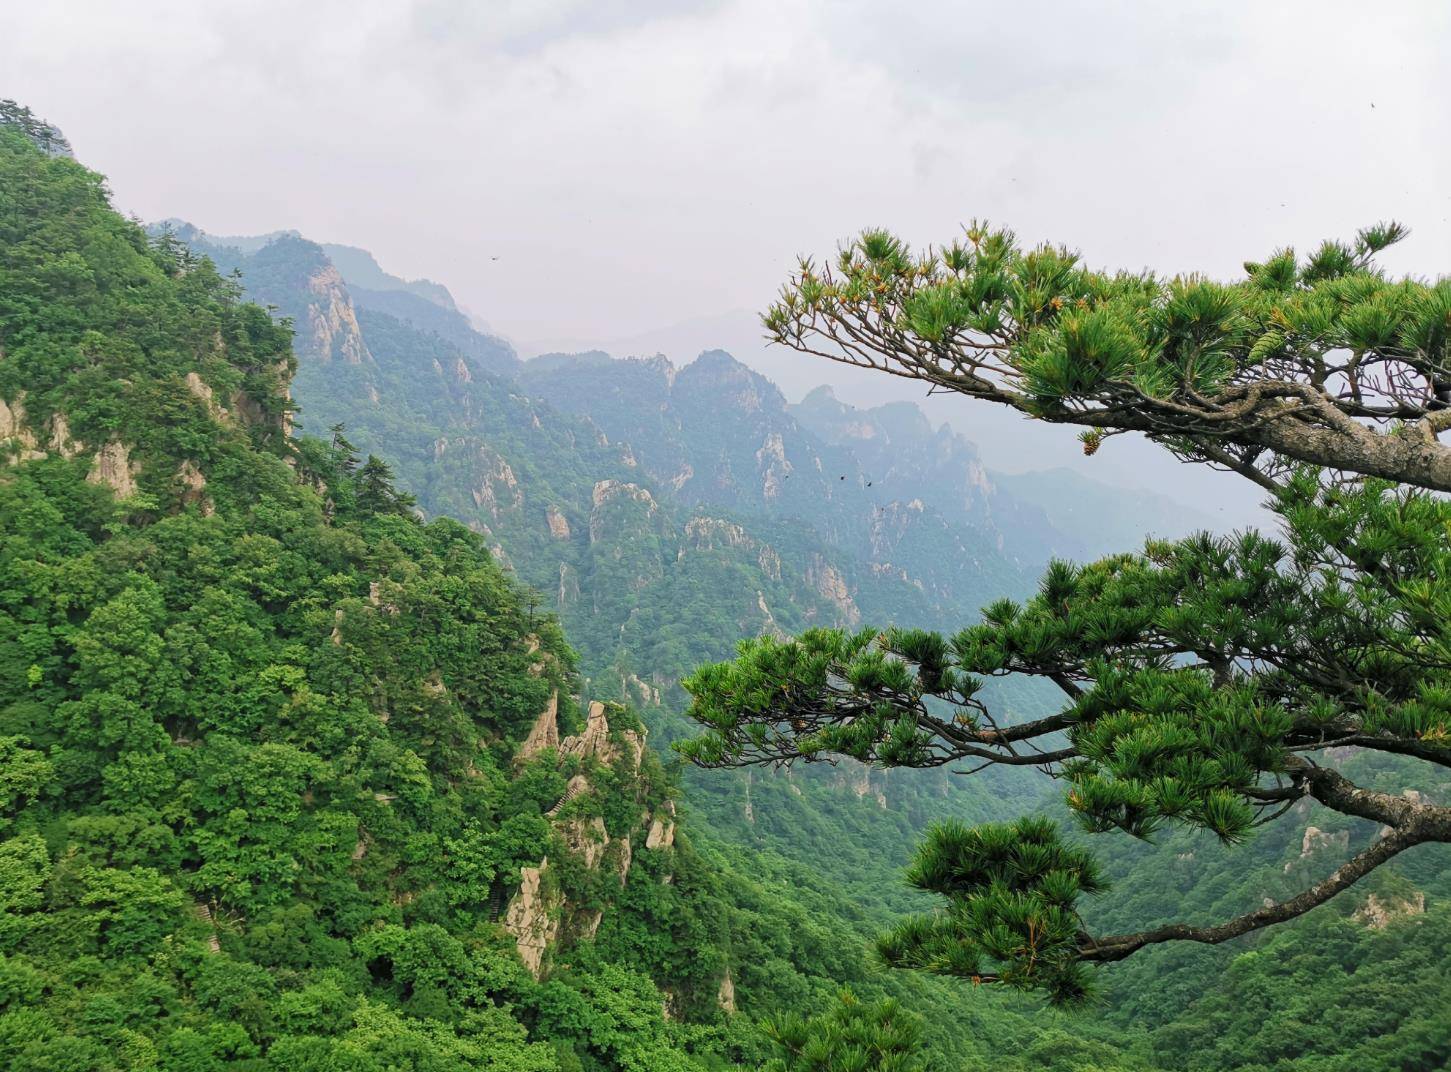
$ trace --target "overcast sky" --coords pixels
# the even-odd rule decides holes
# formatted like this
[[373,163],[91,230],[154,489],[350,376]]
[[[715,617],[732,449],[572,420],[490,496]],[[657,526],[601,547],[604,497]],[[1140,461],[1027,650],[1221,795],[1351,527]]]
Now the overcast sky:
[[753,336],[747,314],[766,305],[798,252],[824,253],[864,225],[889,225],[916,243],[948,240],[973,216],[1081,249],[1093,265],[1226,274],[1284,244],[1305,246],[1389,216],[1411,225],[1412,239],[1386,259],[1396,270],[1431,275],[1451,271],[1451,3],[1302,2],[884,3],[844,0],[535,0],[531,2],[84,2],[52,1],[5,7],[0,44],[0,89],[63,128],[84,162],[109,176],[118,208],[148,220],[176,216],[223,235],[295,228],[312,238],[366,246],[392,273],[440,279],[471,310],[528,350],[560,341],[582,344],[667,337]]

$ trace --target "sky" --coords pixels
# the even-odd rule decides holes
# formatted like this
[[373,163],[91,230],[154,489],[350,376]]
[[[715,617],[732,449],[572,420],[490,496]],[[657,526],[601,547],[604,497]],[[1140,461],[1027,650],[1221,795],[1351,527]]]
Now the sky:
[[[0,89],[62,128],[85,163],[108,176],[118,208],[146,220],[180,217],[221,235],[296,229],[312,238],[367,247],[392,274],[441,280],[463,305],[528,353],[556,348],[663,349],[682,364],[704,347],[723,345],[775,377],[791,397],[823,379],[859,403],[910,391],[761,347],[754,322],[801,253],[824,255],[865,226],[887,226],[917,245],[950,241],[974,217],[1080,250],[1092,266],[1226,275],[1282,246],[1306,247],[1387,217],[1409,224],[1413,236],[1384,259],[1393,271],[1432,276],[1451,270],[1451,5],[1435,0],[1367,4],[1360,0],[880,3],[863,0],[436,0],[279,2],[4,0]],[[1001,467],[1074,463],[1071,436],[1039,435],[1013,416],[935,403]],[[1095,465],[1111,480],[1195,484],[1170,461],[1131,448]]]

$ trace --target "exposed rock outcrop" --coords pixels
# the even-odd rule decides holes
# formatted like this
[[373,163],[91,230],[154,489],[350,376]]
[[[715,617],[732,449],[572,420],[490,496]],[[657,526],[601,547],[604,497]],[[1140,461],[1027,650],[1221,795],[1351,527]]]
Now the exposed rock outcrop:
[[641,731],[625,730],[621,732],[621,736],[631,757],[634,769],[638,771],[641,765],[645,751],[647,731],[643,727]]
[[9,403],[0,397],[0,443],[8,445],[12,462],[18,462],[42,458],[46,455],[38,449],[38,443],[35,435],[27,426],[22,393]]
[[548,867],[548,861],[546,857],[538,867],[522,867],[520,888],[509,904],[504,919],[504,927],[515,939],[520,958],[536,980],[542,976],[544,958],[550,946],[558,936],[560,927],[559,902],[557,896],[545,893],[543,880]]
[[658,705],[661,701],[660,688],[632,673],[625,677],[622,681],[622,687],[627,696],[635,698],[643,705]]
[[1287,870],[1312,857],[1324,852],[1345,853],[1351,843],[1351,831],[1342,830],[1335,834],[1327,833],[1318,827],[1305,827],[1304,837],[1300,838],[1300,856],[1283,866]]
[[754,455],[762,472],[762,496],[765,501],[770,502],[779,497],[784,485],[784,480],[793,472],[793,467],[786,457],[781,433],[772,431]]
[[757,559],[760,568],[765,576],[774,581],[781,581],[781,561],[777,552],[768,545],[763,545],[760,549]]
[[520,762],[530,759],[547,749],[558,748],[560,741],[557,718],[558,706],[558,691],[555,690],[521,746],[516,758]]
[[176,474],[176,480],[180,488],[179,499],[184,506],[198,504],[204,517],[214,514],[214,506],[210,498],[205,492],[207,484],[205,477],[191,459],[186,459],[179,467]]
[[848,789],[859,799],[869,797],[875,800],[881,809],[888,807],[884,789],[885,774],[866,765],[850,760],[844,760],[837,770],[836,783]]
[[0,438],[10,438],[17,437],[25,431],[25,413],[22,397],[18,397],[12,402],[8,402],[0,396]]
[[339,359],[349,364],[357,365],[370,358],[352,302],[341,275],[335,267],[329,264],[318,269],[308,281],[309,296],[308,321],[311,351],[324,362]]
[[50,434],[47,445],[49,451],[65,458],[70,458],[79,455],[84,449],[84,445],[72,438],[66,416],[61,413],[56,413],[50,420]]
[[595,758],[601,763],[607,765],[617,759],[618,751],[609,738],[609,727],[604,704],[598,701],[593,701],[589,704],[585,729],[578,735],[567,737],[559,745],[562,757]]
[[271,387],[261,387],[256,395],[243,390],[234,391],[229,400],[230,412],[242,426],[270,428],[286,436],[291,434],[291,412],[286,408],[281,408],[279,412],[272,412],[278,399],[286,403],[290,402],[291,362],[283,360],[276,363],[265,370],[271,382]]
[[184,379],[190,393],[205,404],[209,413],[214,419],[224,423],[230,419],[230,415],[226,408],[216,402],[213,389],[194,371],[189,371]]
[[597,481],[592,491],[591,503],[592,507],[589,526],[591,544],[598,543],[605,535],[605,520],[601,509],[616,501],[624,501],[642,508],[647,518],[653,519],[658,514],[658,506],[649,491],[635,484],[611,480]]
[[522,505],[523,495],[513,470],[503,458],[486,446],[478,447],[479,465],[479,478],[470,491],[476,507],[488,511],[492,518],[497,519],[502,509],[516,509]]
[[597,816],[588,820],[581,818],[571,820],[561,825],[560,829],[565,842],[572,854],[582,859],[586,867],[592,870],[598,866],[610,842],[603,818]]
[[[653,816],[644,810],[630,828],[613,838],[595,799],[585,799],[582,806],[569,806],[597,792],[590,779],[594,766],[578,767],[587,760],[607,767],[628,758],[639,770],[646,747],[644,731],[622,730],[612,740],[606,705],[597,701],[589,703],[583,731],[559,740],[557,691],[553,693],[516,755],[516,762],[556,748],[561,765],[571,760],[576,767],[558,800],[543,813],[556,831],[558,846],[570,861],[592,871],[607,870],[624,888],[631,872],[635,841],[643,838],[651,849],[669,848],[674,842],[674,804],[667,802]],[[521,884],[503,916],[503,924],[514,937],[521,959],[537,979],[545,973],[549,950],[557,943],[568,944],[595,936],[606,909],[597,903],[571,904],[564,890],[543,881],[548,861],[541,861],[539,867],[521,869]],[[636,808],[643,804],[645,788],[637,784],[634,789]],[[538,651],[538,638],[526,638],[528,654]],[[620,788],[618,780],[610,780],[614,792]]]
[[632,864],[633,852],[631,840],[626,836],[616,840],[616,871],[621,888],[626,885]]
[[676,824],[675,823],[676,809],[673,800],[668,800],[652,816],[649,830],[646,838],[645,847],[651,850],[669,849],[674,846]]
[[556,594],[556,607],[561,611],[580,600],[580,590],[577,572],[567,563],[561,562],[559,566],[559,579]]
[[845,578],[836,567],[818,555],[813,555],[805,574],[805,579],[819,595],[838,610],[844,623],[849,626],[858,625],[861,619],[860,611],[855,604]]
[[92,467],[86,478],[89,483],[106,485],[112,488],[118,500],[128,498],[137,492],[136,476],[139,472],[139,466],[131,461],[128,447],[119,441],[112,441],[104,446],[95,456]]
[[549,506],[546,511],[546,522],[551,535],[557,539],[568,539],[571,535],[571,530],[567,518],[555,506]]
[[1426,906],[1425,892],[1417,891],[1404,897],[1387,896],[1383,899],[1375,893],[1369,894],[1364,905],[1353,914],[1352,918],[1373,930],[1383,930],[1394,922],[1424,914]]
[[673,491],[677,491],[693,478],[694,474],[694,470],[690,464],[684,463],[676,473],[664,481]]
[[757,590],[757,608],[762,616],[762,620],[759,627],[759,632],[773,637],[777,639],[784,639],[787,635],[776,620],[765,600],[764,593]]
[[735,989],[731,972],[727,967],[719,986],[716,997],[717,1005],[728,1014],[734,1014],[738,1011],[735,998]]
[[696,550],[712,550],[722,547],[753,549],[756,543],[739,524],[721,519],[702,516],[694,516],[685,524],[684,535]]

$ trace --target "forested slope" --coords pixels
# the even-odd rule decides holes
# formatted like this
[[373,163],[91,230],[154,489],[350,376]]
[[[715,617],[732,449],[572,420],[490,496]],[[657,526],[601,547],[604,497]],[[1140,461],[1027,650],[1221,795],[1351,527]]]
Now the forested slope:
[[[672,786],[625,707],[578,708],[573,656],[553,619],[497,565],[480,535],[447,518],[422,524],[381,461],[357,456],[343,436],[291,438],[292,334],[176,241],[155,241],[111,210],[100,177],[0,129],[0,450],[0,803],[0,1063],[14,1069],[634,1069],[756,1067],[769,1051],[755,1024],[762,1013],[821,1007],[846,982],[868,997],[890,990],[936,1016],[935,1051],[956,1064],[1008,1050],[985,1032],[948,1030],[955,987],[872,973],[864,950],[881,910],[842,917],[838,892],[795,863],[710,842],[697,849],[673,817]],[[1060,1046],[1056,1031],[1003,1012],[1025,1037]]]
[[[8,469],[0,479],[3,507],[0,730],[5,771],[0,1059],[11,1068],[556,1068],[573,1047],[610,1044],[548,1025],[547,996],[520,963],[513,938],[493,922],[499,898],[567,835],[544,818],[574,767],[598,765],[594,756],[516,766],[517,743],[556,694],[566,728],[578,721],[570,696],[573,658],[550,618],[532,614],[473,534],[450,520],[421,526],[384,477],[334,445],[286,436],[291,334],[179,246],[155,246],[108,207],[98,178],[69,161],[45,159],[20,137],[0,130],[0,347]],[[657,772],[618,772],[619,792],[596,794],[616,837],[625,837],[668,790]],[[676,1052],[650,980],[629,971],[621,994],[646,1024],[636,1049]],[[602,1010],[587,971],[558,998]]]
[[[537,594],[528,609],[556,608],[581,649],[592,694],[640,703],[660,745],[679,732],[677,680],[697,661],[726,656],[739,636],[861,621],[966,624],[983,600],[1026,586],[1030,564],[1050,552],[1090,555],[1146,530],[1173,535],[1172,504],[1148,500],[1115,509],[1103,490],[1058,473],[1003,479],[982,473],[968,444],[904,406],[855,411],[820,393],[787,408],[767,382],[720,354],[678,371],[662,360],[618,361],[598,354],[530,361],[517,374],[485,355],[507,351],[477,332],[431,289],[381,277],[369,259],[364,287],[330,275],[324,249],[288,235],[262,262],[207,250],[243,271],[243,284],[292,315],[299,329],[297,394],[312,432],[341,421],[346,437],[388,458],[426,512],[465,520]],[[817,773],[690,776],[688,800],[698,820],[695,843],[709,863],[687,887],[729,919],[751,918],[750,936],[660,938],[648,915],[605,911],[595,944],[686,997],[687,1015],[709,1016],[728,965],[740,1008],[819,1008],[838,979],[871,993],[903,987],[930,1017],[929,1040],[940,1057],[992,1056],[1003,1067],[1115,1067],[1141,1060],[1163,1068],[1438,1068],[1437,974],[1444,959],[1444,863],[1431,858],[1365,899],[1332,906],[1271,937],[1210,950],[1164,949],[1106,974],[1105,1007],[1069,1018],[1041,1015],[1032,1003],[866,971],[863,940],[921,902],[899,880],[915,836],[930,820],[951,814],[974,822],[1030,810],[1041,790],[1025,778],[961,779],[844,766]],[[1264,889],[1288,889],[1374,835],[1308,813],[1290,833],[1263,837],[1236,855],[1180,836],[1154,847],[1125,841],[1106,855],[1116,887],[1090,905],[1094,920],[1118,927],[1250,909]],[[1028,692],[1009,697],[1019,715],[1036,710],[1043,699]],[[680,979],[682,947],[705,969]],[[1289,956],[1308,940],[1336,953]],[[1279,1043],[1290,1021],[1317,1024]],[[715,940],[730,953],[698,955]],[[733,916],[725,901],[761,914]],[[305,270],[280,270],[293,257]]]

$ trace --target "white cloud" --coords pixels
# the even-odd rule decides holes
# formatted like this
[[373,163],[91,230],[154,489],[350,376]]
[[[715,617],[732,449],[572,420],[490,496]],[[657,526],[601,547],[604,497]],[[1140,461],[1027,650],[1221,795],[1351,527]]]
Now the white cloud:
[[797,252],[825,252],[862,225],[888,224],[918,243],[948,238],[966,217],[987,216],[1026,237],[1079,246],[1093,264],[1226,273],[1282,244],[1307,245],[1389,215],[1409,223],[1416,234],[1390,261],[1404,272],[1444,273],[1451,243],[1450,8],[1434,0],[1377,6],[1342,0],[1277,2],[889,3],[866,0],[621,0],[207,3],[58,1],[10,9],[0,47],[1,89],[63,127],[86,162],[111,176],[119,207],[148,219],[179,215],[222,234],[294,227],[313,237],[367,246],[390,271],[438,278],[499,329],[520,338],[612,339],[767,302]]

